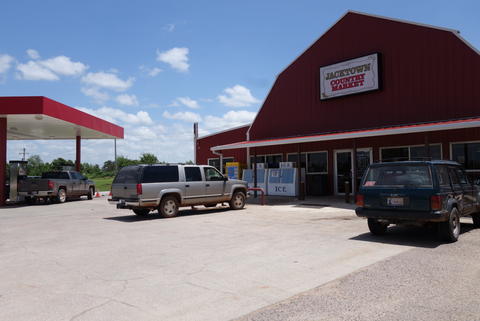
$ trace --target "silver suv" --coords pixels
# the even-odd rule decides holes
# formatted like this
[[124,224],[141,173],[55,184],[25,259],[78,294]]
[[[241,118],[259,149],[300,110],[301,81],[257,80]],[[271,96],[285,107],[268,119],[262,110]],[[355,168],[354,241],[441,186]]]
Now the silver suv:
[[174,217],[178,214],[179,206],[186,206],[203,205],[207,207],[215,207],[218,203],[229,202],[230,208],[237,210],[244,208],[247,194],[247,181],[228,179],[215,168],[210,166],[196,165],[167,165],[137,165],[124,167],[118,173],[113,181],[111,191],[113,196],[107,201],[121,209],[131,209],[136,215],[144,216],[157,208],[160,215],[167,218]]

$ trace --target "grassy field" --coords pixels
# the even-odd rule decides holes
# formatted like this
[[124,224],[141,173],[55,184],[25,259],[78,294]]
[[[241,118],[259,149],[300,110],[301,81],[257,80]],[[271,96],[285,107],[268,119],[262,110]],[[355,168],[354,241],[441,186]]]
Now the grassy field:
[[110,191],[111,185],[114,177],[101,177],[97,178],[88,178],[95,182],[96,190],[99,191]]

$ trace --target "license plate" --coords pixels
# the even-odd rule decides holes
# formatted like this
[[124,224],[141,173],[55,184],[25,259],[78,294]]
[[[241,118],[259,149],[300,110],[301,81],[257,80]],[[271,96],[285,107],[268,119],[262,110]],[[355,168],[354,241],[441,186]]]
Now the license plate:
[[388,197],[387,200],[387,205],[392,206],[403,206],[404,204],[404,198],[400,197]]

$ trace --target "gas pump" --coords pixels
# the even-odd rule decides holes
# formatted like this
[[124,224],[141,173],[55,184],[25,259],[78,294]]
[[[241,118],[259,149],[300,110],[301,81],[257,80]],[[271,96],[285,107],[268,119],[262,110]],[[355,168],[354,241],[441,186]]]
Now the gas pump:
[[22,201],[18,195],[18,189],[19,181],[27,176],[27,161],[9,161],[10,166],[9,187],[9,198],[10,202],[15,202]]

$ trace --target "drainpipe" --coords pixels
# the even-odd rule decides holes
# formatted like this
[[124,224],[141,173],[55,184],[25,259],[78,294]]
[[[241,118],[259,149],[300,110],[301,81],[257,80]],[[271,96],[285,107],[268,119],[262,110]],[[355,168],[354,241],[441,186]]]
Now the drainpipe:
[[212,151],[212,153],[218,156],[219,156],[220,162],[220,170],[222,174],[224,174],[223,167],[223,154],[220,152]]
[[[250,147],[247,147],[246,150],[247,164],[247,168],[249,169],[251,168],[250,153]],[[250,141],[250,138],[249,131],[247,131],[246,136],[246,140],[249,141]]]
[[193,159],[194,164],[197,164],[197,149],[198,131],[198,122],[195,122],[193,125],[193,132],[194,136],[193,140],[194,146],[194,161]]

